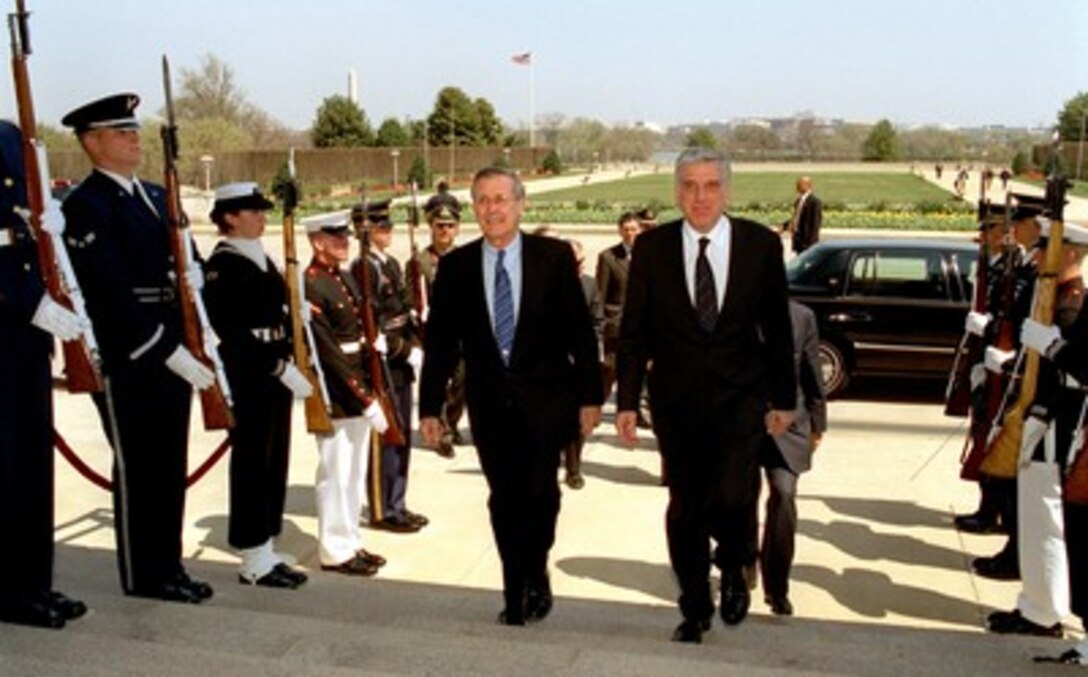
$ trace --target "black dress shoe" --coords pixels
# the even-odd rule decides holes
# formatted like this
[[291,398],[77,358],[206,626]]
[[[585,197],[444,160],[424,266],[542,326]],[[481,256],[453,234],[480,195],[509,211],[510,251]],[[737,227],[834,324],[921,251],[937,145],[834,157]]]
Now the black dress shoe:
[[295,582],[296,587],[304,584],[308,581],[308,577],[304,572],[292,568],[283,562],[279,562],[272,570],[284,577]]
[[0,621],[36,627],[52,629],[62,629],[66,623],[66,619],[53,604],[49,592],[39,592],[20,596],[0,606]]
[[788,598],[784,596],[767,596],[765,599],[773,614],[778,615],[789,616],[793,615],[794,611],[792,604]]
[[498,624],[512,626],[524,626],[526,623],[526,618],[524,612],[520,610],[505,609],[499,612],[497,619]]
[[460,431],[455,429],[452,433],[450,437],[452,444],[457,445],[464,445],[465,443],[464,439]]
[[1023,616],[1018,609],[1010,611],[999,611],[991,613],[987,618],[989,631],[999,634],[1019,634],[1044,637],[1062,638],[1064,634],[1063,625],[1059,622],[1049,626],[1044,626],[1033,622]]
[[357,556],[371,563],[376,567],[383,567],[387,562],[386,558],[378,554],[370,552],[362,548],[361,548],[356,551]]
[[994,580],[1003,580],[1007,581],[1020,579],[1020,572],[1018,564],[1012,557],[997,556],[991,557],[983,557],[975,558],[972,562],[972,566],[977,575]]
[[977,514],[958,516],[954,519],[954,523],[957,529],[966,533],[983,534],[999,534],[1005,531],[994,518],[987,518]]
[[191,588],[172,581],[154,585],[141,586],[125,593],[125,594],[131,596],[190,604],[200,604],[205,598],[201,597]]
[[274,568],[260,578],[252,578],[239,573],[238,579],[241,584],[252,585],[263,587],[287,589],[296,589],[299,585],[295,580],[284,575]]
[[426,527],[430,523],[428,518],[426,516],[404,509],[403,514],[404,518],[410,522],[416,524],[421,528]]
[[537,622],[542,620],[548,616],[553,607],[553,597],[549,586],[537,589],[531,588],[527,592],[525,608],[525,620],[528,622]]
[[719,610],[722,620],[728,625],[737,625],[746,618],[750,605],[750,594],[742,573],[738,572],[724,576],[721,591],[721,597]]
[[1081,654],[1076,648],[1068,650],[1057,656],[1037,656],[1033,657],[1033,662],[1038,663],[1054,663],[1070,665],[1088,665],[1088,657]]
[[702,640],[702,634],[710,630],[711,624],[709,619],[697,621],[685,619],[677,627],[674,631],[671,639],[675,642],[700,644]]
[[189,588],[197,597],[203,601],[211,598],[214,594],[213,588],[206,582],[191,578],[185,571],[177,575],[176,583],[180,586]]
[[456,453],[451,441],[445,439],[441,439],[436,447],[436,453],[443,458],[454,458]]
[[413,533],[417,532],[421,529],[420,525],[412,522],[402,515],[390,515],[381,520],[369,523],[372,528],[398,533]]
[[378,566],[358,554],[357,554],[350,559],[335,565],[321,565],[322,570],[332,572],[353,576],[373,576],[378,570]]
[[568,487],[575,490],[583,489],[585,483],[584,477],[580,474],[567,474],[565,478],[565,482]]
[[81,601],[73,599],[58,591],[49,591],[47,594],[50,602],[55,610],[67,621],[73,620],[84,616],[88,610],[86,605]]

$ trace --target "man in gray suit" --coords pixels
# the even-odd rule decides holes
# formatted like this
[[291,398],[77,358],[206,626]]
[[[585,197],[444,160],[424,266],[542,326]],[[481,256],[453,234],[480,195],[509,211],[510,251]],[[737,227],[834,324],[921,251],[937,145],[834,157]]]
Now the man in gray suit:
[[797,371],[798,395],[794,422],[783,434],[766,437],[761,452],[761,460],[769,489],[759,561],[766,601],[775,615],[792,615],[793,609],[788,596],[789,574],[794,555],[797,518],[796,500],[798,476],[810,468],[812,456],[827,426],[826,396],[820,375],[817,322],[813,311],[791,299],[789,308],[794,344],[794,360]]

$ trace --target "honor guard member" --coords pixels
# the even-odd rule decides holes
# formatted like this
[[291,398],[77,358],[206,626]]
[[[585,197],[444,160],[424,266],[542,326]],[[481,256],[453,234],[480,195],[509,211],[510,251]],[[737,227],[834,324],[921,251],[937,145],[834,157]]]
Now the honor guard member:
[[367,461],[374,431],[380,434],[389,426],[379,403],[373,398],[364,367],[367,349],[361,312],[362,297],[352,276],[340,268],[349,258],[349,220],[345,215],[307,223],[307,232],[314,254],[305,274],[305,296],[310,305],[314,337],[330,400],[333,432],[316,435],[319,455],[315,489],[318,517],[319,558],[323,570],[358,576],[373,576],[386,559],[363,549],[359,518],[366,494]]
[[[409,431],[413,407],[412,387],[423,359],[418,323],[412,314],[411,290],[405,282],[403,271],[398,261],[388,253],[392,240],[393,225],[390,215],[390,200],[370,202],[365,209],[359,204],[352,212],[353,223],[364,221],[369,233],[370,246],[366,262],[360,257],[353,262],[352,277],[357,280],[361,279],[357,266],[370,265],[369,278],[372,284],[368,297],[372,305],[377,325],[385,340],[386,350],[385,355],[390,381],[387,385],[404,429]],[[411,445],[409,440],[398,446],[383,440],[379,466],[369,465],[367,483],[370,527],[401,533],[415,533],[430,522],[426,517],[408,510],[406,500]]]
[[[78,338],[83,328],[78,317],[54,301],[45,290],[37,250],[25,219],[27,199],[23,173],[22,138],[17,126],[0,120],[0,347],[0,457],[0,533],[4,533],[8,555],[0,559],[0,621],[58,629],[86,612],[86,605],[53,590],[54,528],[54,476],[51,354],[54,336],[64,341]],[[54,220],[42,227],[63,228],[63,221]]]
[[[448,187],[443,181],[438,184],[438,193],[430,198],[424,206],[425,215],[431,230],[431,243],[424,251],[420,258],[421,268],[426,283],[427,297],[432,299],[432,290],[440,259],[454,249],[459,232],[462,209],[460,202],[448,192]],[[465,368],[462,360],[456,368],[447,386],[447,395],[439,418],[444,425],[442,437],[437,446],[437,451],[442,457],[452,458],[455,454],[454,445],[465,444],[458,427],[465,408]]]
[[[214,374],[183,346],[183,329],[169,240],[164,189],[134,176],[141,159],[139,124],[134,114],[140,97],[127,93],[96,100],[66,114],[61,123],[72,128],[94,168],[64,202],[66,246],[87,302],[88,313],[97,331],[107,390],[93,397],[114,453],[113,494],[117,551],[122,587],[125,594],[198,604],[214,594],[209,584],[189,578],[181,562],[188,434],[193,388],[202,389],[214,384]],[[199,268],[185,282],[199,294]]]
[[253,183],[232,183],[218,188],[210,217],[223,237],[206,263],[206,282],[203,295],[210,320],[220,341],[219,350],[231,387],[235,425],[229,432],[231,442],[229,543],[239,551],[242,561],[238,579],[244,584],[293,589],[307,581],[306,575],[289,567],[273,549],[273,539],[281,533],[287,482],[293,398],[307,398],[311,393],[311,385],[291,360],[290,327],[284,278],[264,249],[261,238],[266,226],[265,212],[274,206]]
[[[1036,253],[1042,228],[1037,218],[1042,215],[1045,207],[1043,200],[1032,196],[1014,195],[1015,204],[1009,217],[1012,227],[1012,235],[1019,248],[1014,257],[1013,297],[1008,308],[1003,307],[1005,301],[1000,293],[991,297],[990,317],[1006,316],[1012,327],[1016,343],[1013,350],[1002,350],[996,346],[998,322],[983,323],[983,331],[987,332],[987,347],[984,353],[984,368],[994,372],[1007,371],[1012,368],[1019,345],[1020,328],[1031,313],[1037,269]],[[990,490],[996,492],[1000,513],[1000,520],[1008,538],[1003,548],[993,556],[977,557],[971,563],[977,575],[998,580],[1015,580],[1020,578],[1018,536],[1017,479],[987,477],[982,481],[991,484]]]
[[[1061,501],[1061,472],[1078,426],[1085,398],[1084,386],[1049,360],[1045,359],[1040,364],[1036,395],[1024,424],[1017,478],[1018,491],[1019,561],[1023,584],[1014,610],[990,613],[987,625],[992,632],[1062,637],[1061,619],[1069,613],[1069,586]],[[1045,358],[1051,346],[1059,346],[1064,333],[1074,333],[1072,328],[1082,308],[1084,292],[1081,266],[1088,243],[1088,230],[1073,224],[1066,224],[1063,236],[1062,258],[1055,300],[1054,323],[1048,326],[1029,318],[1024,322],[1021,334],[1022,345],[1035,350]],[[1043,223],[1043,243],[1048,237],[1048,224]]]

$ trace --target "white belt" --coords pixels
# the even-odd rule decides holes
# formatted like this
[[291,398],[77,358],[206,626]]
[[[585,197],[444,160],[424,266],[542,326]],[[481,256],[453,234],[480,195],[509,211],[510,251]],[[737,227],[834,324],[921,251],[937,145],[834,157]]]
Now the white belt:
[[1076,378],[1064,372],[1060,374],[1060,382],[1063,387],[1071,389],[1084,390],[1084,387]]
[[0,247],[10,246],[16,243],[17,239],[13,228],[0,228]]
[[258,340],[267,343],[281,340],[286,337],[283,327],[274,327],[272,328],[251,328],[252,335]]
[[342,343],[338,345],[344,354],[355,354],[360,352],[363,342],[361,341],[355,341],[353,342]]

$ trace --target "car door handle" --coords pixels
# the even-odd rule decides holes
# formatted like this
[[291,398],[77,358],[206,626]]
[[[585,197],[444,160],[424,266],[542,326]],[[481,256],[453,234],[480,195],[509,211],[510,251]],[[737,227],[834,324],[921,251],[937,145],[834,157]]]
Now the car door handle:
[[868,313],[857,311],[847,312],[834,313],[828,316],[828,321],[836,323],[852,323],[871,322],[872,316]]

